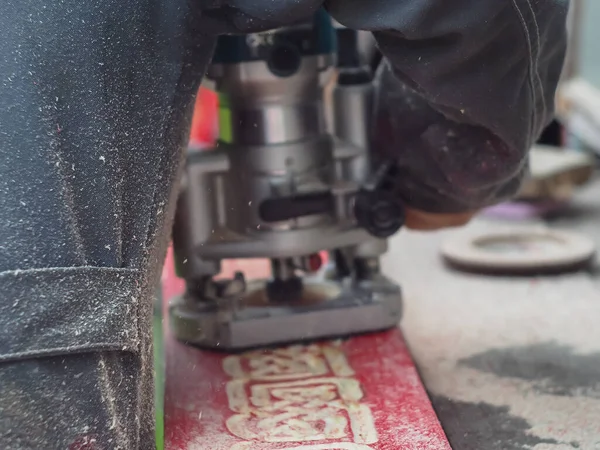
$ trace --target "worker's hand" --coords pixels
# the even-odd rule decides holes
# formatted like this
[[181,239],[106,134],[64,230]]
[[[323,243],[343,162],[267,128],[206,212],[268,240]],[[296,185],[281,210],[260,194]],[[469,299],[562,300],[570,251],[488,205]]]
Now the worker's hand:
[[405,227],[409,229],[423,231],[430,231],[448,228],[460,227],[466,224],[472,219],[476,212],[458,213],[452,214],[448,213],[444,214],[432,213],[425,212],[413,209],[406,209],[405,214]]

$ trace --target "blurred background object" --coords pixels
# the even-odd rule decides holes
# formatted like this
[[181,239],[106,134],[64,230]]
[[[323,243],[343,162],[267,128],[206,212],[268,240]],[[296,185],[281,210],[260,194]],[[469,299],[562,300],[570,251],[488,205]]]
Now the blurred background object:
[[593,0],[571,0],[571,16],[569,22],[569,30],[570,44],[564,69],[562,82],[557,94],[557,119],[565,129],[565,145],[596,155],[600,155],[600,61],[597,48],[600,41],[600,30],[597,25],[600,20],[600,2]]
[[587,183],[593,177],[595,166],[595,160],[587,154],[575,150],[563,148],[561,152],[555,147],[543,145],[536,145],[531,149],[530,158],[530,178],[522,187],[517,199],[533,201],[548,200],[565,201],[569,199],[577,188]]

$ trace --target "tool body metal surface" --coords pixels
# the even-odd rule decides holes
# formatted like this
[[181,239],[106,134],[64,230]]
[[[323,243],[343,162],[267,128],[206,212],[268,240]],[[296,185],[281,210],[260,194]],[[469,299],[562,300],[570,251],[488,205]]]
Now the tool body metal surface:
[[[402,227],[403,211],[391,195],[381,195],[378,190],[385,184],[385,170],[373,171],[370,150],[370,133],[375,88],[370,71],[359,62],[357,33],[346,29],[335,31],[328,16],[320,10],[312,21],[249,36],[222,36],[208,73],[218,91],[220,136],[217,147],[207,150],[190,149],[174,227],[175,258],[179,275],[186,280],[187,292],[171,302],[170,317],[173,332],[179,340],[204,347],[237,350],[263,345],[324,338],[394,328],[402,316],[401,288],[389,280],[379,271],[379,258],[387,249],[386,238]],[[270,278],[249,283],[242,272],[227,280],[216,280],[223,259],[268,258],[272,265]],[[331,82],[334,70],[338,75],[333,92],[333,124],[327,123],[324,100],[325,87]],[[324,267],[321,252],[330,252],[330,266]]]

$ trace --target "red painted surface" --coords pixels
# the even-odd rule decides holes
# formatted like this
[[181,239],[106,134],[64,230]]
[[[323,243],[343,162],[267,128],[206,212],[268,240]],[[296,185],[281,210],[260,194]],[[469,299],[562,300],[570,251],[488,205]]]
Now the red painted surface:
[[218,97],[216,93],[205,88],[200,88],[196,99],[190,133],[190,143],[197,145],[211,145],[216,141],[218,130],[218,117],[217,113],[218,107]]
[[[375,335],[353,338],[340,345],[356,375],[349,377],[335,377],[331,372],[309,378],[313,388],[333,390],[331,402],[343,403],[349,409],[357,406],[342,399],[331,379],[346,381],[356,380],[364,396],[358,403],[371,411],[375,433],[375,439],[357,442],[350,422],[353,418],[347,409],[329,408],[318,398],[302,398],[289,407],[278,407],[279,398],[273,393],[282,382],[246,379],[242,381],[246,399],[252,404],[253,388],[259,385],[267,386],[270,404],[257,412],[252,411],[242,420],[244,433],[240,433],[227,426],[227,421],[238,414],[230,408],[227,391],[232,380],[223,370],[224,355],[200,351],[169,340],[167,344],[167,379],[165,416],[166,448],[170,450],[274,449],[321,450],[329,449],[374,450],[450,450],[449,445],[421,384],[409,354],[398,330]],[[336,421],[338,417],[345,422],[339,435],[329,439],[319,439],[311,441],[267,442],[262,436],[267,435],[272,440],[287,440],[293,428],[323,431],[328,420]],[[261,430],[260,421],[265,418],[273,423],[271,429]],[[268,356],[270,352],[264,352],[262,356]],[[310,402],[318,404],[311,408]]]
[[[401,333],[394,331],[357,337],[341,342],[323,343],[313,348],[301,347],[296,350],[297,357],[291,357],[289,349],[263,350],[251,356],[227,361],[238,361],[242,374],[229,374],[223,369],[227,355],[200,350],[178,343],[167,334],[165,341],[166,354],[165,435],[167,450],[398,450],[451,450],[449,445],[424,389]],[[167,264],[163,280],[166,299],[182,291],[182,282],[175,278],[171,265]],[[290,437],[300,435],[316,438],[328,435],[328,439],[289,441]],[[258,267],[254,262],[255,275],[262,275],[267,266]],[[322,355],[327,350],[339,356],[329,360]],[[347,361],[347,369],[341,370],[340,356]],[[369,421],[375,428],[369,434]],[[240,400],[247,405],[239,409]]]

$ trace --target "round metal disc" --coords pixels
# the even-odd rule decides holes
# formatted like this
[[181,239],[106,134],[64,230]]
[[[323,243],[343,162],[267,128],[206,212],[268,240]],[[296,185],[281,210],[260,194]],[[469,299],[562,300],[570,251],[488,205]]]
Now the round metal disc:
[[441,252],[446,261],[452,265],[469,270],[496,272],[516,272],[514,273],[568,270],[589,262],[595,254],[595,243],[584,236],[578,234],[552,230],[538,229],[519,229],[510,231],[492,232],[486,232],[468,236],[455,236],[445,241],[442,246]]

